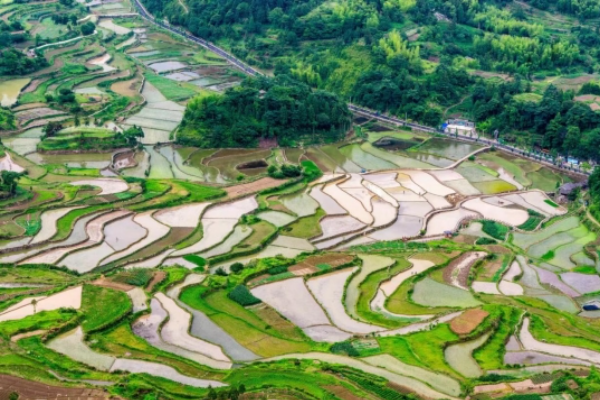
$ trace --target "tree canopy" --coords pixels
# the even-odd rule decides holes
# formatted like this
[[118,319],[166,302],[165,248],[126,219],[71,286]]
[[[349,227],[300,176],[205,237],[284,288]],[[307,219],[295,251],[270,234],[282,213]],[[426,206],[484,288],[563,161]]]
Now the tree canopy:
[[313,90],[308,86],[284,75],[273,78],[248,78],[239,86],[228,90],[222,95],[212,95],[197,97],[188,104],[177,140],[180,144],[193,145],[204,147],[253,147],[258,145],[260,139],[276,139],[280,146],[295,146],[300,141],[314,143],[335,141],[342,138],[351,125],[351,115],[345,103],[334,94],[320,90]]

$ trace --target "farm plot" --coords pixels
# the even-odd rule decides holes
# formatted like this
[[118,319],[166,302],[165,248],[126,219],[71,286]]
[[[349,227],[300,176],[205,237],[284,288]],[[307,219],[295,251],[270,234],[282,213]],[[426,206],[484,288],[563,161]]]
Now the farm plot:
[[[85,225],[85,233],[88,239],[88,240],[81,243],[71,244],[69,246],[63,247],[52,248],[30,258],[26,258],[19,264],[55,264],[69,253],[88,247],[97,245],[99,243],[103,240],[103,228],[105,224],[113,220],[122,218],[130,212],[123,210],[110,212],[94,218]],[[81,240],[85,240],[84,236]]]
[[335,272],[307,280],[306,284],[316,299],[325,310],[331,319],[334,325],[343,330],[349,332],[361,334],[367,334],[384,330],[383,328],[357,321],[348,316],[342,302],[344,295],[344,287],[346,282],[355,270],[355,268],[349,268],[344,270]]
[[114,32],[115,34],[119,35],[123,35],[127,34],[132,31],[128,28],[123,27],[114,23],[115,22],[111,19],[110,19],[105,18],[101,19],[98,25],[103,28],[107,29]]
[[368,235],[372,239],[385,241],[402,239],[405,238],[409,238],[418,236],[423,225],[423,218],[410,215],[398,215],[395,221],[390,226],[373,232]]
[[468,290],[468,279],[471,269],[476,262],[486,256],[486,252],[468,252],[463,254],[457,259],[450,263],[444,270],[444,278],[445,282],[451,285],[464,290]]
[[[123,128],[128,128],[134,125],[141,127],[145,134],[141,141],[144,144],[152,144],[169,142],[171,133],[179,124],[183,118],[185,108],[174,102],[167,100],[150,82],[145,82],[142,92],[142,96],[146,99],[147,103],[139,113],[124,121]],[[168,120],[161,117],[165,114],[167,114]]]
[[396,358],[386,354],[373,356],[362,358],[363,361],[371,365],[383,368],[397,374],[417,379],[428,384],[433,388],[443,393],[453,396],[459,396],[461,392],[460,383],[454,379],[442,374],[435,373],[426,369],[404,363]]
[[587,229],[582,224],[578,227],[567,231],[560,232],[531,246],[527,251],[530,256],[538,258],[542,258],[546,260],[554,258],[555,250],[560,247],[571,243],[588,235]]
[[98,353],[89,348],[84,341],[84,334],[82,328],[78,327],[76,329],[63,334],[48,342],[47,347],[74,360],[93,367],[97,369],[106,371],[110,369],[117,358],[110,356]]
[[270,211],[264,211],[258,214],[257,213],[257,217],[263,220],[268,222],[277,227],[282,227],[287,225],[291,223],[296,220],[296,218],[284,212],[276,211],[268,210]]
[[84,335],[81,327],[66,333],[48,342],[47,346],[51,349],[72,359],[101,370],[106,370],[110,372],[121,371],[133,373],[143,373],[164,378],[182,384],[198,387],[221,387],[225,385],[220,382],[212,380],[206,380],[189,377],[178,372],[172,367],[161,364],[151,362],[129,359],[117,358],[99,353],[89,348],[84,342]]
[[229,358],[225,355],[220,347],[200,339],[191,336],[188,331],[191,321],[191,315],[183,309],[172,299],[166,296],[162,293],[157,293],[155,297],[161,304],[165,310],[169,315],[169,320],[162,326],[161,335],[164,341],[173,345],[179,346],[194,352],[196,352],[218,361],[229,361]]
[[446,232],[455,232],[463,220],[476,218],[478,216],[475,212],[461,208],[455,210],[442,212],[437,213],[430,217],[427,223],[426,236],[431,236],[442,235]]
[[545,214],[554,216],[566,214],[566,210],[562,207],[553,207],[546,202],[551,201],[543,192],[539,191],[531,191],[527,192],[518,194],[529,204],[536,208],[541,210]]
[[455,287],[439,283],[428,277],[416,283],[412,297],[416,303],[431,307],[472,307],[482,304],[475,299],[471,293]]
[[319,305],[305,286],[302,276],[256,287],[251,289],[251,293],[274,308],[282,315],[304,331],[310,337],[316,341],[338,342],[347,339],[352,335],[332,326],[324,311]]
[[298,194],[286,195],[279,197],[279,201],[288,209],[299,217],[303,217],[311,215],[314,215],[319,205],[307,192],[303,192]]
[[103,195],[119,193],[123,192],[128,190],[128,186],[126,182],[118,179],[90,179],[88,180],[82,180],[70,182],[71,185],[76,186],[83,186],[83,185],[99,187],[102,191],[98,195]]
[[485,319],[489,314],[487,311],[480,309],[471,309],[466,311],[456,318],[451,321],[450,326],[451,330],[456,333],[460,335],[468,334],[475,330]]
[[472,282],[471,287],[472,288],[474,292],[488,294],[497,295],[501,294],[495,282],[494,282],[473,281],[475,282]]
[[592,363],[572,358],[553,356],[545,353],[533,351],[507,351],[504,356],[504,364],[509,365],[528,365],[549,364],[553,363],[557,364],[576,365],[584,365],[591,366]]
[[308,240],[304,239],[287,236],[283,235],[280,235],[271,243],[275,246],[283,247],[293,249],[308,251],[314,250],[314,246],[312,246]]
[[525,349],[536,351],[567,358],[572,357],[581,360],[587,361],[597,365],[600,364],[600,353],[592,350],[576,347],[552,344],[536,340],[531,333],[529,329],[530,324],[530,320],[527,316],[523,321],[519,334],[519,339]]
[[475,360],[472,356],[473,351],[483,345],[492,333],[488,333],[473,340],[448,346],[445,350],[445,359],[451,367],[462,375],[469,378],[475,378],[481,376],[483,372]]
[[0,159],[0,171],[12,171],[16,172],[21,173],[25,171],[25,168],[24,168],[12,160],[12,158],[9,152],[6,152],[4,157]]
[[420,152],[432,154],[453,160],[459,160],[482,148],[482,146],[443,138],[433,138],[428,140],[422,145],[418,149]]
[[154,218],[165,225],[172,227],[182,227],[195,228],[200,220],[200,217],[204,211],[211,203],[207,202],[202,203],[193,203],[165,209],[159,211],[154,214]]
[[560,278],[567,284],[572,287],[577,291],[582,294],[597,292],[600,287],[600,277],[597,275],[592,275],[584,274],[573,272],[568,272],[560,275]]
[[215,369],[228,369],[232,366],[230,362],[220,362],[195,352],[183,348],[179,346],[166,343],[160,336],[159,330],[168,316],[168,314],[157,299],[153,298],[150,303],[151,310],[151,314],[140,317],[132,326],[132,330],[136,336],[141,337],[154,347],[158,349],[172,353]]
[[138,214],[133,217],[133,221],[139,225],[147,231],[147,235],[137,242],[121,251],[117,252],[102,260],[102,266],[112,262],[133,254],[139,250],[155,242],[169,233],[170,229],[166,226],[157,221],[152,217],[153,211],[149,211]]
[[310,196],[317,201],[326,214],[331,215],[346,214],[346,210],[336,202],[333,198],[326,194],[322,191],[321,187],[316,186],[311,189]]
[[363,229],[365,225],[356,219],[348,215],[344,215],[342,216],[330,216],[323,218],[320,222],[322,233],[322,235],[317,238],[319,241],[354,232]]
[[387,202],[378,198],[374,197],[372,201],[373,209],[372,214],[374,221],[372,226],[373,228],[385,226],[393,222],[397,218],[396,215],[398,211],[394,206]]
[[120,251],[126,248],[145,237],[148,233],[146,229],[134,221],[133,216],[130,216],[107,224],[104,228],[104,232],[105,242],[116,251]]
[[241,171],[237,168],[245,164],[266,163],[265,159],[271,155],[271,150],[263,149],[264,150],[248,149],[235,149],[231,150],[221,150],[204,160],[205,165],[212,168],[216,168],[225,179],[231,181],[235,181]]
[[311,353],[295,353],[266,359],[265,361],[270,361],[288,359],[294,359],[317,360],[328,363],[343,365],[371,374],[385,378],[395,385],[408,388],[417,394],[426,398],[437,399],[446,399],[449,395],[438,392],[419,380],[395,373],[385,368],[381,368],[373,366],[362,361],[363,360],[327,353],[309,352]]
[[81,306],[82,290],[82,286],[77,286],[49,296],[40,296],[27,298],[16,304],[0,312],[0,322],[19,320],[42,311],[48,311],[57,310],[61,308],[70,308],[79,309]]
[[577,228],[579,225],[579,221],[577,217],[573,216],[562,219],[553,223],[549,226],[539,231],[532,233],[523,233],[517,232],[513,233],[513,243],[523,249],[527,249],[535,244],[543,241],[555,235],[560,232],[568,231]]
[[391,266],[395,263],[394,259],[387,257],[376,255],[371,255],[365,254],[363,255],[359,255],[362,261],[362,265],[358,273],[353,275],[347,285],[344,300],[346,310],[351,317],[356,317],[356,305],[360,295],[359,285],[372,273]]
[[100,244],[83,249],[74,251],[67,255],[64,259],[60,261],[59,265],[80,273],[85,273],[90,271],[97,267],[100,261],[113,254],[115,250],[105,242],[100,243]]
[[359,144],[350,144],[339,149],[341,153],[355,164],[361,167],[362,169],[374,171],[378,170],[393,169],[397,168],[397,165],[378,157],[364,151]]
[[[426,188],[427,192],[435,195],[444,197],[455,193],[454,190],[445,186],[428,173],[421,171],[415,171],[407,170],[402,173],[408,175],[409,175],[413,182],[417,185],[422,188]],[[402,181],[399,182],[403,183]]]
[[361,201],[360,201],[344,191],[334,184],[324,185],[323,192],[328,195],[340,205],[354,218],[360,221],[364,224],[368,225],[373,222],[373,218],[370,213],[366,210]]
[[252,211],[258,207],[258,205],[254,197],[247,197],[247,198],[228,203],[219,204],[212,207],[207,210],[202,217],[201,222],[204,234],[201,240],[190,246],[174,252],[171,256],[180,256],[188,254],[197,253],[209,249],[223,241],[233,229],[241,216]]
[[216,246],[205,252],[200,253],[200,256],[206,259],[220,255],[225,254],[231,251],[233,247],[237,245],[252,234],[253,231],[252,228],[246,225],[237,225],[226,239]]
[[585,236],[565,245],[559,247],[554,250],[554,257],[548,262],[564,269],[568,269],[575,268],[577,265],[573,262],[574,260],[573,256],[583,251],[584,247],[590,243],[596,240],[596,234],[593,232],[588,232]]
[[69,212],[80,207],[70,207],[68,208],[62,208],[43,212],[41,216],[41,228],[39,232],[34,236],[30,243],[32,244],[42,242],[51,239],[57,232],[56,222],[65,215]]
[[154,147],[150,146],[144,146],[144,150],[149,156],[149,165],[150,163],[149,173],[148,177],[152,179],[170,179],[174,178],[173,172],[169,160],[160,153],[156,151]]
[[496,206],[488,203],[479,198],[469,200],[461,205],[465,208],[480,213],[486,219],[494,220],[512,226],[518,226],[526,222],[529,217],[528,213],[524,210]]

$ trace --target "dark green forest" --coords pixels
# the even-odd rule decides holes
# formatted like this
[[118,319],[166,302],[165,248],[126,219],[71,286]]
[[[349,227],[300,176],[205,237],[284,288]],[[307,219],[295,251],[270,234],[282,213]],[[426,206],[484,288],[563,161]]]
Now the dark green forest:
[[[598,117],[587,105],[574,100],[580,90],[537,85],[547,77],[588,74],[599,70],[600,32],[593,19],[600,17],[600,3],[596,0],[536,0],[521,2],[502,0],[484,0],[477,2],[462,0],[340,0],[336,1],[308,0],[297,1],[285,0],[188,0],[190,13],[185,12],[177,0],[143,0],[150,12],[224,47],[249,64],[275,75],[291,76],[313,88],[337,94],[344,100],[431,126],[439,126],[451,107],[460,105],[463,115],[476,121],[487,134],[498,128],[503,139],[520,145],[547,149],[557,155],[599,159]],[[291,132],[306,131],[306,127],[295,127],[284,134],[280,125],[269,125],[269,130],[254,122],[213,135],[239,145],[256,144],[257,132],[291,141]],[[554,27],[552,20],[544,20],[545,12],[568,19],[569,29]],[[236,138],[230,133],[249,128],[242,138]],[[202,144],[216,143],[203,134]],[[199,143],[185,134],[180,140]],[[198,111],[191,109],[187,115],[198,115]],[[280,121],[286,116],[264,119]],[[193,126],[189,116],[185,126]],[[213,104],[217,99],[201,101]]]
[[351,115],[345,103],[335,95],[321,90],[311,90],[308,86],[285,75],[281,75],[274,78],[247,78],[240,86],[228,90],[222,95],[211,95],[195,98],[188,104],[177,139],[180,144],[210,148],[225,147],[256,147],[259,143],[259,139],[276,139],[280,146],[297,146],[300,141],[313,143],[340,140],[351,126]]

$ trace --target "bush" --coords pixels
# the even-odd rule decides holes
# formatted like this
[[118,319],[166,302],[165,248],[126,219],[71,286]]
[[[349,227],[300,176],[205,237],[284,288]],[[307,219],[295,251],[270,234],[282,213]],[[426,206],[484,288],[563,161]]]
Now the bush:
[[482,225],[482,230],[489,235],[498,240],[503,241],[508,233],[509,229],[508,227],[497,222],[488,220],[481,221]]
[[477,240],[475,243],[477,245],[486,245],[497,244],[497,241],[493,239],[484,237],[482,237],[478,239]]
[[323,175],[322,171],[319,168],[313,161],[307,160],[303,160],[301,164],[303,168],[303,174],[307,181],[311,181],[315,180],[319,178]]
[[131,270],[126,274],[123,275],[122,281],[127,284],[135,286],[144,287],[148,284],[153,275],[152,270],[140,268],[136,268]]
[[271,275],[276,275],[287,272],[288,271],[288,267],[284,265],[280,265],[282,266],[276,266],[268,269],[267,272]]
[[339,342],[334,344],[330,347],[330,351],[335,354],[344,354],[352,357],[356,357],[360,355],[359,354],[357,350],[352,346],[351,342],[347,341],[343,341],[345,342]]
[[232,291],[228,293],[228,297],[232,300],[243,306],[248,306],[260,303],[262,301],[256,297],[248,290],[246,286],[242,285],[237,285]]
[[215,271],[215,275],[222,276],[226,276],[228,275],[226,271],[225,271],[223,267],[220,267]]
[[190,262],[194,264],[198,267],[202,269],[206,266],[206,261],[204,258],[194,254],[183,255],[183,259]]
[[244,266],[242,263],[238,262],[234,263],[230,266],[230,271],[236,274],[242,271],[244,267]]

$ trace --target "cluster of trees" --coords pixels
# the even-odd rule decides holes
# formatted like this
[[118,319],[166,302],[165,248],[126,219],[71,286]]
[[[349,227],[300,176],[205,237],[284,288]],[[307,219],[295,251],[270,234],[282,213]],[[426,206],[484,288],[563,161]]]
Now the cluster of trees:
[[0,130],[11,130],[16,128],[15,119],[15,118],[11,111],[9,110],[4,109],[0,108]]
[[76,14],[72,14],[65,13],[61,14],[53,14],[51,18],[55,24],[68,25],[66,24],[76,25],[77,23],[77,19],[78,19]]
[[18,181],[24,174],[13,171],[9,171],[5,170],[0,172],[0,192],[6,193],[12,196],[12,195],[16,194],[18,185]]
[[442,113],[440,109],[429,106],[430,101],[448,105],[459,102],[462,96],[466,94],[474,79],[463,70],[440,64],[433,73],[427,75],[422,79],[415,78],[407,70],[397,69],[393,72],[371,71],[366,72],[361,75],[352,91],[352,101],[381,112],[387,112],[412,119],[431,126],[437,126],[441,121]]
[[5,75],[24,75],[29,74],[49,65],[47,61],[43,56],[39,55],[35,57],[29,57],[17,49],[12,48],[8,48],[0,51],[0,76]]
[[342,138],[351,125],[351,115],[345,103],[334,94],[318,90],[314,90],[284,74],[273,78],[248,78],[239,86],[226,91],[223,95],[214,95],[195,98],[188,105],[177,138],[178,143],[208,148],[215,147],[256,147],[261,139],[276,139],[280,146],[297,145],[298,140],[316,143],[334,141]]
[[[600,115],[591,110],[589,106],[583,103],[574,101],[574,92],[564,92],[551,85],[545,91],[540,102],[524,101],[514,96],[528,91],[530,85],[517,78],[513,81],[498,85],[479,83],[474,86],[471,100],[473,105],[472,110],[477,121],[484,121],[488,132],[498,129],[504,137],[514,141],[518,136],[525,138],[524,131],[529,133],[531,139],[530,146],[540,146],[550,150],[556,155],[570,155],[584,160],[591,159],[600,162]],[[513,132],[518,132],[516,136]]]
[[600,220],[600,168],[595,168],[589,178],[588,185],[589,183],[589,193],[591,200],[591,204],[589,209],[592,214],[596,219],[596,220]]

